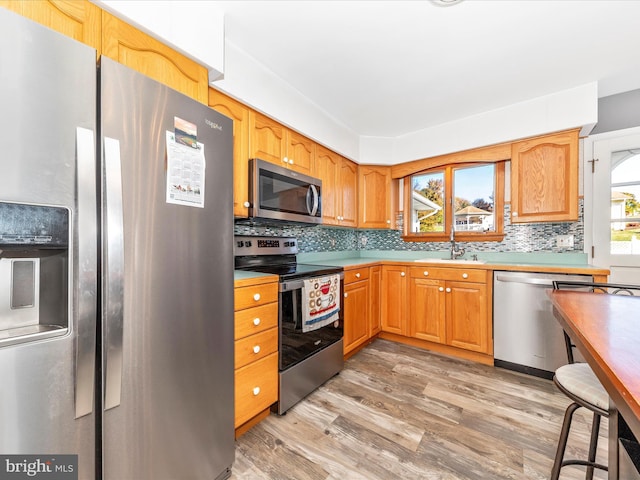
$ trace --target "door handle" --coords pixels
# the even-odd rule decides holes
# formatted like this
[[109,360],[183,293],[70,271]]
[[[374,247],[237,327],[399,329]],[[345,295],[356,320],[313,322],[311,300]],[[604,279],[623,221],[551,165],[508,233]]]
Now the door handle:
[[104,410],[119,406],[121,400],[123,355],[124,295],[124,264],[122,186],[120,147],[119,140],[104,137],[104,163],[103,214],[103,321],[104,379]]
[[[317,212],[319,205],[319,198],[318,191],[315,185],[310,185],[307,194],[307,208],[310,215],[314,216]],[[311,196],[312,201],[311,206],[309,200]]]
[[94,131],[77,126],[76,132],[77,204],[76,220],[77,230],[77,260],[74,266],[74,274],[77,284],[78,299],[77,309],[74,315],[76,334],[75,395],[75,417],[79,418],[93,412],[96,333],[97,297],[97,240],[96,183],[96,165]]

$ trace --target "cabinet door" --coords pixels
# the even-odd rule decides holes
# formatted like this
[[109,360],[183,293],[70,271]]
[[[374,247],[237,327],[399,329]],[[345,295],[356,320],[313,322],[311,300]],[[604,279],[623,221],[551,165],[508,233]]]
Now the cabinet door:
[[293,131],[288,131],[287,136],[288,140],[287,145],[287,153],[288,167],[292,169],[307,175],[312,175],[312,169],[315,162],[315,143],[311,140]]
[[489,353],[487,306],[487,286],[483,284],[460,282],[446,282],[446,308],[447,344],[464,349],[485,353]]
[[346,159],[342,159],[340,174],[340,178],[342,198],[342,206],[340,216],[340,225],[355,227],[357,224],[357,164]]
[[370,302],[369,300],[370,312],[369,314],[370,322],[369,338],[378,334],[381,330],[381,266],[370,267],[369,288],[370,286]]
[[214,89],[209,88],[209,106],[233,120],[234,150],[233,157],[234,173],[234,216],[239,217],[248,217],[248,162],[249,132],[249,120],[248,122],[249,111],[247,107]]
[[511,223],[578,220],[578,129],[556,134],[513,143],[511,165]]
[[446,300],[444,281],[418,278],[412,278],[410,286],[410,328],[409,335],[415,338],[438,343],[445,343],[445,316]]
[[322,215],[323,223],[329,225],[339,225],[338,214],[341,203],[339,196],[340,191],[338,187],[338,176],[340,172],[341,163],[341,159],[338,155],[322,146],[318,145],[316,149],[316,166],[315,170],[318,176],[322,181]]
[[360,165],[358,175],[358,227],[363,228],[391,228],[391,174],[390,167],[380,167],[364,166]]
[[286,154],[286,150],[285,127],[270,118],[253,111],[250,111],[250,158],[258,158],[284,167],[288,165],[284,161]]
[[369,310],[368,306],[369,300],[369,282],[366,280],[345,285],[344,290],[344,354],[346,354],[367,341],[369,337],[369,321],[368,314]]
[[99,53],[101,49],[101,9],[89,1],[65,0],[28,0],[30,1],[9,2],[9,7],[18,13],[76,40],[95,48]]
[[406,336],[408,332],[407,319],[407,267],[387,265],[382,268],[382,294],[381,309],[382,310],[381,323],[382,331]]
[[204,104],[208,103],[208,73],[206,68],[172,49],[159,41],[103,10],[102,15],[102,54],[180,92]]

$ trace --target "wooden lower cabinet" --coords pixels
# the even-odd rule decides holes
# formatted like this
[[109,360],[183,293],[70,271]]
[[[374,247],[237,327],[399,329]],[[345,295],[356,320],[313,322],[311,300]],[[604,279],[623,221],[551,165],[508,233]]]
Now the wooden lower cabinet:
[[382,269],[382,336],[431,349],[492,364],[491,270],[421,266],[417,267],[386,265]]
[[407,275],[408,267],[404,266],[386,265],[382,267],[382,276],[381,315],[381,327],[382,331],[399,335],[408,335],[407,314]]
[[369,337],[371,338],[380,333],[381,329],[381,283],[382,267],[379,266],[370,267],[369,288],[369,292],[370,296],[369,305],[370,310],[369,315]]
[[235,308],[235,346],[235,419],[236,437],[243,433],[269,413],[270,406],[278,400],[278,334],[277,330],[278,308],[278,276],[267,276],[235,282],[234,302]]
[[366,268],[367,273],[365,278],[355,282],[345,283],[344,290],[344,346],[343,351],[345,356],[346,355],[369,340],[369,291],[368,268]]

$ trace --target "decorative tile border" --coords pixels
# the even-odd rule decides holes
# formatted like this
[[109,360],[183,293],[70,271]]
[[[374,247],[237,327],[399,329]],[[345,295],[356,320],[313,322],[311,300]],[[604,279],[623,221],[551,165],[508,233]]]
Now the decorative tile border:
[[[235,224],[234,233],[241,235],[292,236],[298,238],[300,253],[363,250],[397,250],[420,251],[440,251],[448,249],[448,242],[403,242],[399,230],[370,230],[322,226],[314,226],[310,227],[297,225],[265,226],[247,224],[243,222]],[[510,224],[510,203],[504,206],[504,229],[505,237],[502,242],[460,242],[468,251],[481,252],[582,252],[584,248],[584,206],[582,198],[579,203],[579,218],[578,222],[525,224]],[[556,235],[574,235],[574,246],[570,248],[557,248],[556,243]]]

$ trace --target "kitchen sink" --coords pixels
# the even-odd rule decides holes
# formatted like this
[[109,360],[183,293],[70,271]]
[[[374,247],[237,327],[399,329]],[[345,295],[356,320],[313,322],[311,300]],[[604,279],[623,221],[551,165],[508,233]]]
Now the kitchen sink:
[[484,260],[477,260],[461,258],[455,259],[426,258],[422,259],[415,260],[415,262],[432,263],[458,264],[483,264],[487,262]]

